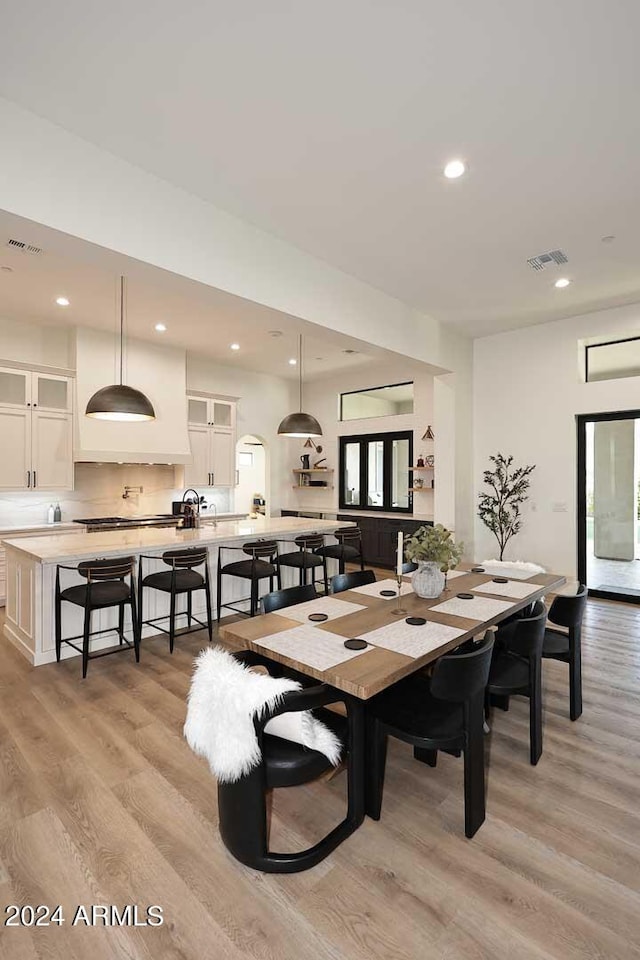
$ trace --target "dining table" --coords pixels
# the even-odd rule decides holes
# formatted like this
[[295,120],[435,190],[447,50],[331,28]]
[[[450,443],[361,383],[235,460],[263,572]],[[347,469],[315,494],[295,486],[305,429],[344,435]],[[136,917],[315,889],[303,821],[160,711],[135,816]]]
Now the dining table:
[[[413,673],[422,670],[448,652],[473,638],[484,636],[485,632],[562,587],[566,581],[564,576],[552,573],[538,573],[526,578],[495,575],[478,567],[466,566],[448,572],[444,591],[434,599],[423,599],[413,591],[410,576],[402,577],[398,592],[398,579],[394,576],[332,595],[323,596],[274,612],[219,626],[221,640],[235,648],[253,651],[291,670],[334,688],[343,694],[342,698],[359,717],[358,726],[364,732],[367,701],[387,688]],[[356,792],[362,797],[360,814],[363,821],[367,808],[366,750],[363,736],[350,759],[362,788]],[[344,645],[349,640],[364,641],[358,644]]]

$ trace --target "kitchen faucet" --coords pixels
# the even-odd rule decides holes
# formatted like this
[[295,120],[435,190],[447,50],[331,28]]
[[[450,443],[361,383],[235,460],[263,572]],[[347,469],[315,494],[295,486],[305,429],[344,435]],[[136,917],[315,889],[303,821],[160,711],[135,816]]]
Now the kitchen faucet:
[[182,499],[183,503],[187,502],[186,500],[187,494],[195,494],[195,503],[197,506],[197,511],[199,516],[200,512],[200,497],[197,491],[192,488],[188,488],[184,493]]

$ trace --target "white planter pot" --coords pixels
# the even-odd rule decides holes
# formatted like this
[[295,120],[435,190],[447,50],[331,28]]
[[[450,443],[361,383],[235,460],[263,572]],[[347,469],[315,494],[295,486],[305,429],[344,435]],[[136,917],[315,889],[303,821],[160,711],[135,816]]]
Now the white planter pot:
[[418,570],[413,573],[412,578],[412,586],[415,593],[420,597],[426,599],[433,599],[439,597],[445,586],[445,576],[439,568],[438,563],[433,561],[419,561]]

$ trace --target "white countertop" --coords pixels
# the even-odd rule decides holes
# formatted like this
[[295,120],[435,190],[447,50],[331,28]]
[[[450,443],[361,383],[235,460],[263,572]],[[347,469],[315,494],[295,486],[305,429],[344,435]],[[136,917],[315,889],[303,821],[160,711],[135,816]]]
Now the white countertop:
[[8,524],[0,523],[0,539],[6,534],[45,530],[71,530],[78,529],[82,530],[82,525],[71,521],[65,521],[63,522],[51,523],[44,522],[37,524]]
[[316,520],[291,517],[279,518],[261,517],[254,520],[225,521],[221,528],[206,524],[197,529],[181,530],[174,528],[120,528],[116,530],[91,533],[72,533],[2,540],[2,546],[21,552],[43,563],[64,562],[110,556],[156,552],[201,544],[206,545],[222,542],[244,541],[251,538],[284,536],[314,531],[330,533],[338,527],[343,526],[345,522]]

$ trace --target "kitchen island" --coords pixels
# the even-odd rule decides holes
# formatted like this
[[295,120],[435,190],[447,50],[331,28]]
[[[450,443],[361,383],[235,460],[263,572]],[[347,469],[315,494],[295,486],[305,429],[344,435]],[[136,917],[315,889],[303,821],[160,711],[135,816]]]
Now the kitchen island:
[[[292,541],[301,533],[320,532],[330,537],[337,528],[350,525],[343,522],[302,519],[259,517],[253,520],[226,521],[218,527],[208,523],[197,529],[155,528],[122,529],[92,533],[68,533],[3,540],[2,545],[6,552],[7,576],[7,596],[4,635],[36,666],[55,661],[54,591],[57,565],[74,566],[80,561],[117,556],[134,556],[138,563],[141,553],[158,559],[144,560],[144,574],[167,568],[160,559],[163,551],[204,545],[208,547],[211,576],[212,609],[217,610],[216,571],[219,549],[225,546],[240,546],[246,542],[262,538]],[[157,590],[145,590],[144,619],[168,616],[170,598]],[[63,636],[79,634],[82,628],[82,610],[70,604],[63,604]],[[116,629],[118,611],[113,608],[93,612],[92,630]],[[226,576],[223,580],[224,599],[234,601],[246,597],[248,583]],[[194,594],[193,615],[205,620],[204,591]],[[92,651],[113,646],[115,634],[92,638]],[[73,571],[63,571],[64,587],[85,582]],[[283,569],[283,586],[294,585],[297,570]],[[79,655],[73,648],[63,644],[62,658]],[[157,630],[147,625],[143,630],[143,638],[157,634]],[[226,554],[224,562],[240,558],[241,554]],[[130,614],[127,609],[126,631],[131,631]],[[187,622],[178,620],[179,628]]]

